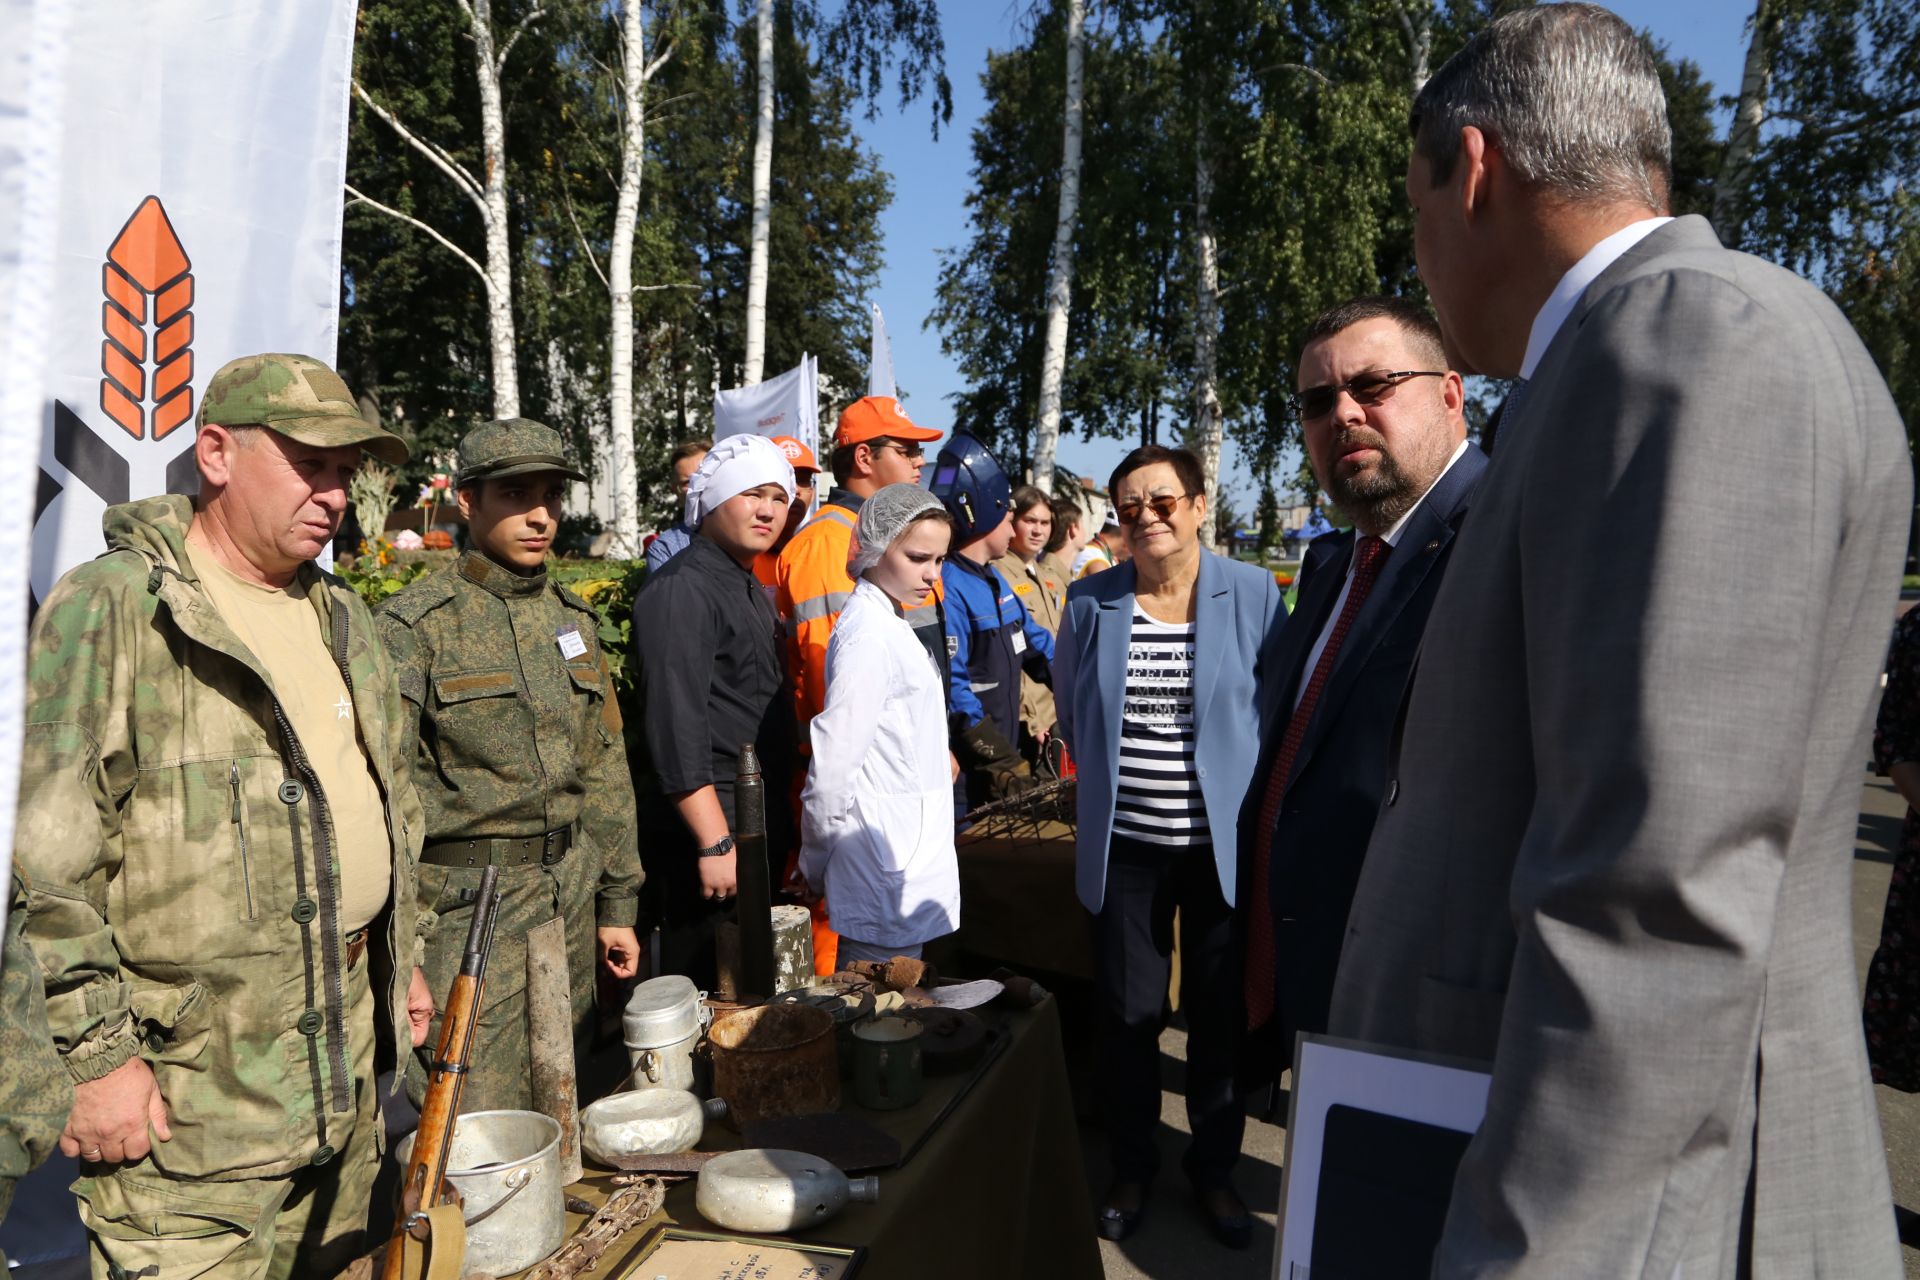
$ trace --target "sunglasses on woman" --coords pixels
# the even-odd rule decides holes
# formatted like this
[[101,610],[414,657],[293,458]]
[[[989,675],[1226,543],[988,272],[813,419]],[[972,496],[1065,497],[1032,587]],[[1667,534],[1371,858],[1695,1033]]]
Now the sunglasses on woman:
[[1177,495],[1156,495],[1144,500],[1130,500],[1119,503],[1115,508],[1116,519],[1123,526],[1134,526],[1142,519],[1146,511],[1151,510],[1160,521],[1169,522],[1179,503],[1194,496],[1185,493]]

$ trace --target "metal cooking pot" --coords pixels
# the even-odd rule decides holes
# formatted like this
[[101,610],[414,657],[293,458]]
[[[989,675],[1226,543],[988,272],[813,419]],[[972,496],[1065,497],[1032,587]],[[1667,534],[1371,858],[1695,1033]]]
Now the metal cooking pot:
[[760,1120],[828,1113],[838,1110],[841,1101],[834,1019],[826,1010],[803,1004],[770,1004],[740,1010],[716,1019],[709,1032],[715,1095],[727,1100],[731,1121],[743,1129]]
[[[561,1128],[551,1117],[531,1111],[503,1110],[468,1113],[457,1118],[450,1147],[447,1178],[462,1195],[467,1228],[464,1272],[503,1275],[532,1267],[557,1250],[565,1237],[564,1183],[559,1147]],[[396,1152],[403,1167],[410,1157],[414,1136],[407,1136]]]

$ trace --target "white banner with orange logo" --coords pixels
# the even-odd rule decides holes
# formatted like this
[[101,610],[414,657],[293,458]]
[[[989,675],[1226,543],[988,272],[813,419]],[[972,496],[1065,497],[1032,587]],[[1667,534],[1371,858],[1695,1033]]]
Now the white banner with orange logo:
[[114,503],[198,486],[190,450],[198,391],[227,359],[264,351],[300,352],[332,363],[336,349],[342,205],[355,0],[305,0],[292,4],[234,4],[226,0],[70,0],[60,78],[58,203],[42,391],[31,587],[42,599],[61,572],[102,551],[101,516]]

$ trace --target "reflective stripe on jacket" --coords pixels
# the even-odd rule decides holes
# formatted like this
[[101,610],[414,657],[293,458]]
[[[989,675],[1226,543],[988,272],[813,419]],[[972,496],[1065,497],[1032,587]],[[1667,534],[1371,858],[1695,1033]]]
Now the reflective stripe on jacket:
[[[811,720],[825,704],[827,653],[833,627],[856,585],[846,571],[862,498],[837,488],[810,521],[798,531],[778,559],[775,570],[775,607],[783,625],[787,649],[787,672],[792,685],[799,748],[803,755],[810,751],[808,731]],[[925,603],[902,614],[936,663],[944,664],[946,657],[942,628],[942,586],[938,583]]]

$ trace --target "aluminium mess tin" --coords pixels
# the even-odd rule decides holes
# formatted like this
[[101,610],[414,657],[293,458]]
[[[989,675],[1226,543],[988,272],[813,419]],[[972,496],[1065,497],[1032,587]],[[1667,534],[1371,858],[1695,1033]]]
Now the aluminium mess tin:
[[637,1090],[654,1088],[690,1091],[695,1089],[694,1049],[712,1014],[695,984],[685,976],[671,975],[648,980],[635,987],[623,1014],[623,1036],[632,1070],[631,1087]]

